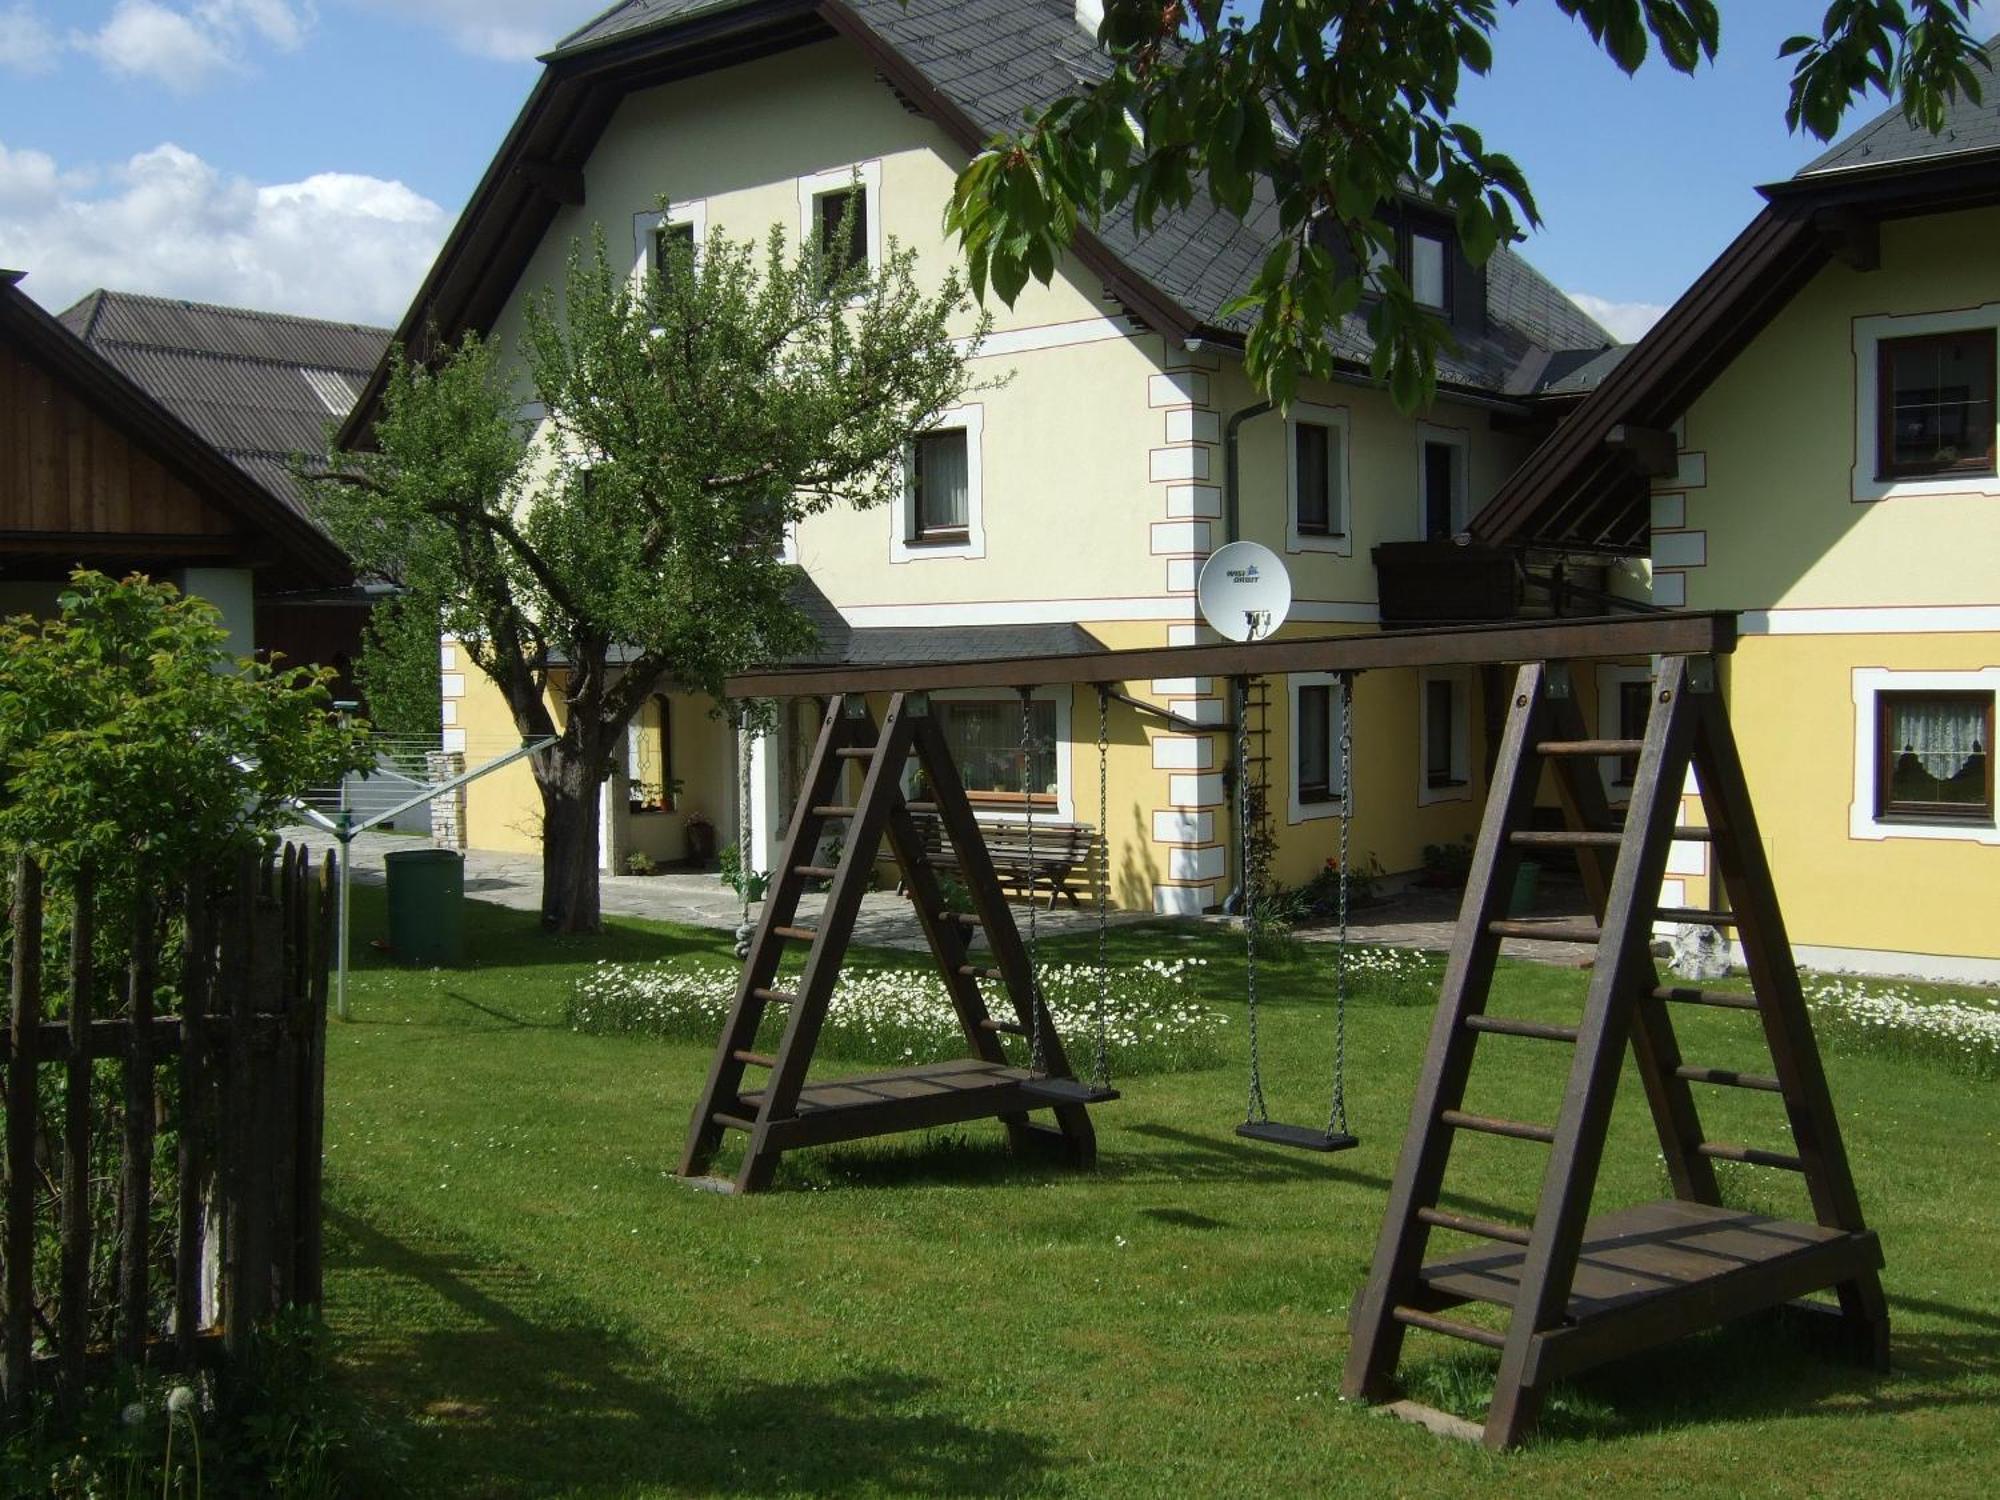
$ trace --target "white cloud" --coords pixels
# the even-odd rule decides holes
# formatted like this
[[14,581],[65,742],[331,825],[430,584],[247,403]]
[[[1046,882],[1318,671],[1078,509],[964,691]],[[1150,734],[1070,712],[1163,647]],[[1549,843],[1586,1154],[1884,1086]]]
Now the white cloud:
[[482,57],[505,61],[526,61],[551,48],[558,40],[610,6],[610,0],[361,0],[376,9],[392,11],[401,18],[429,23],[445,31],[461,49]]
[[0,69],[27,74],[47,72],[55,66],[59,45],[55,32],[39,16],[32,7],[23,1],[0,13]]
[[0,142],[0,265],[30,272],[25,288],[43,305],[58,310],[95,286],[385,325],[399,320],[449,226],[444,209],[399,182],[352,173],[320,173],[295,182],[261,186],[220,171],[181,147],[165,143],[105,172],[65,170],[43,152],[8,152]]
[[94,56],[116,75],[149,78],[181,93],[195,93],[217,74],[243,68],[253,39],[287,52],[297,50],[316,17],[310,0],[198,0],[191,10],[176,9],[156,0],[121,0],[108,19],[96,32],[72,32],[71,45]]
[[1623,343],[1635,342],[1667,312],[1667,305],[1644,302],[1626,302],[1614,301],[1583,292],[1569,291],[1566,295]]

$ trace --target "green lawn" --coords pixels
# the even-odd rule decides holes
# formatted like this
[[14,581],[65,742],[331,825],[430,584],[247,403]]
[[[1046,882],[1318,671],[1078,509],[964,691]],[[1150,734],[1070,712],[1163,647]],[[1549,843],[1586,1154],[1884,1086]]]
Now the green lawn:
[[[670,1177],[707,1051],[658,1041],[577,1036],[562,1029],[563,1000],[581,966],[599,959],[723,954],[726,936],[630,921],[592,942],[544,939],[528,914],[469,907],[471,968],[430,974],[367,966],[354,977],[355,1022],[333,1025],[329,1043],[328,1310],[345,1376],[376,1405],[415,1424],[404,1488],[410,1495],[623,1497],[677,1494],[1710,1494],[1987,1493],[2000,1456],[2000,1290],[1993,1282],[2000,1125],[1994,1086],[1889,1057],[1833,1057],[1829,1067],[1865,1203],[1887,1246],[1897,1368],[1889,1378],[1811,1360],[1791,1339],[1754,1325],[1606,1369],[1560,1394],[1530,1449],[1501,1459],[1340,1402],[1347,1307],[1368,1263],[1430,1013],[1366,1004],[1352,1014],[1350,1100],[1363,1148],[1331,1158],[1261,1149],[1233,1138],[1244,1086],[1240,1068],[1132,1080],[1123,1099],[1098,1111],[1101,1168],[1083,1176],[1013,1163],[992,1126],[790,1157],[773,1194],[741,1200],[693,1192]],[[1324,949],[1267,967],[1267,1065],[1281,1117],[1321,1119],[1332,1044]],[[1567,1051],[1496,1037],[1468,1107],[1529,1119],[1551,1118]],[[1455,1156],[1452,1203],[1477,1212],[1531,1204],[1544,1147],[1476,1138]],[[1225,933],[1142,928],[1113,935],[1120,956],[1166,951],[1210,957],[1205,983],[1241,1045],[1241,953]],[[1599,1202],[1660,1196],[1663,1177],[1636,1082],[1626,1080]],[[1424,1399],[1470,1410],[1482,1399],[1483,1353],[1413,1334],[1406,1368]],[[1494,1007],[1553,1019],[1575,1015],[1582,973],[1508,965]],[[1743,1016],[1678,1015],[1688,1056],[1720,1067],[1757,1061]],[[1784,1130],[1770,1098],[1712,1090],[1710,1135],[1780,1145]],[[1750,1171],[1730,1184],[1744,1203],[1801,1212],[1787,1174]],[[357,948],[381,928],[380,891],[357,890]]]

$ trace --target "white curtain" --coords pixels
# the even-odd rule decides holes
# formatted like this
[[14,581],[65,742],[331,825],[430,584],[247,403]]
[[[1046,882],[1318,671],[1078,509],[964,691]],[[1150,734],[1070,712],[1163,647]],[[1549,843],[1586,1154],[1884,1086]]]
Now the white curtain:
[[1926,774],[1940,781],[1949,781],[1963,772],[1974,755],[1991,748],[1984,744],[1985,716],[1976,702],[1939,700],[1891,701],[1888,706],[1890,748],[1896,757],[1913,754]]
[[920,525],[923,530],[963,530],[968,524],[969,467],[967,434],[962,428],[927,435],[918,444]]

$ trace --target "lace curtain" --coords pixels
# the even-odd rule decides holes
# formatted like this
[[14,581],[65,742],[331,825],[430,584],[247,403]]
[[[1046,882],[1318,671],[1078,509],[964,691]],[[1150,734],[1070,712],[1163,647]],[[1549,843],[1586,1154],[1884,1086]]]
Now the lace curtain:
[[1986,714],[1979,700],[1929,697],[1891,698],[1887,705],[1889,747],[1896,758],[1913,757],[1926,775],[1940,781],[1952,781],[1966,770],[1974,757],[1985,752]]

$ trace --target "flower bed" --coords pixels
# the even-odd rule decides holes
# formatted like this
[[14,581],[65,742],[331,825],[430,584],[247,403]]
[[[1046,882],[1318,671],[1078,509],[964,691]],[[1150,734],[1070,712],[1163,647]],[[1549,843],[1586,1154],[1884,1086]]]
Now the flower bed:
[[[885,1063],[941,1061],[964,1055],[964,1039],[943,984],[933,973],[908,967],[850,971],[840,975],[817,1050],[819,1055]],[[1191,985],[1204,960],[1152,960],[1113,969],[1106,1018],[1108,1060],[1114,1076],[1196,1070],[1222,1062],[1224,1015],[1192,998]],[[568,1003],[567,1022],[573,1030],[601,1034],[641,1034],[694,1042],[713,1042],[730,1008],[738,980],[737,969],[662,961],[643,964],[599,963],[579,982]],[[1097,972],[1087,964],[1052,964],[1041,969],[1042,987],[1051,1015],[1077,1073],[1090,1072],[1096,1048]],[[767,1017],[766,1045],[775,1042],[779,1017]],[[1008,1046],[1025,1059],[1025,1043],[1009,1038]]]
[[2000,997],[1970,993],[1935,998],[1891,981],[1865,981],[1849,976],[1801,976],[1816,1031],[1832,1047],[1922,1058],[1942,1062],[1979,1078],[2000,1078]]
[[[1435,1003],[1443,975],[1443,955],[1423,950],[1355,945],[1348,949],[1346,964],[1351,997],[1392,1006],[1427,1007]],[[1335,960],[1331,947],[1325,953],[1324,965],[1330,973]]]

